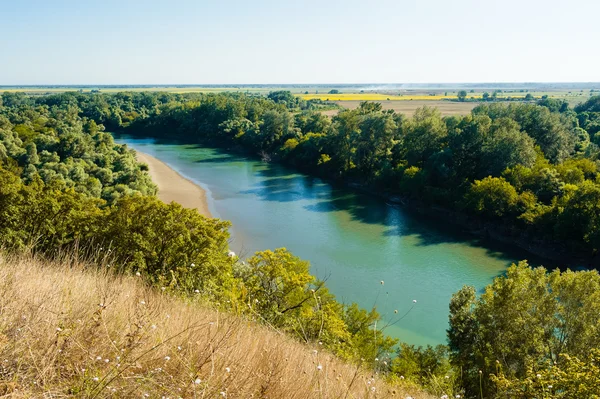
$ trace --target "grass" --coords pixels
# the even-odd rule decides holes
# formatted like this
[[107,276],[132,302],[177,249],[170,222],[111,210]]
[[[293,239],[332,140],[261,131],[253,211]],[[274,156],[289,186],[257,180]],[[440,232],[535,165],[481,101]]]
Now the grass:
[[60,261],[50,262],[24,256],[10,257],[0,255],[0,396],[14,398],[49,397],[118,398],[215,398],[219,397],[242,398],[341,398],[398,397],[429,398],[425,394],[391,386],[367,370],[344,362],[316,348],[301,344],[278,332],[202,306],[194,301],[184,301],[145,286],[140,277],[114,276],[108,268],[100,269],[68,257]]

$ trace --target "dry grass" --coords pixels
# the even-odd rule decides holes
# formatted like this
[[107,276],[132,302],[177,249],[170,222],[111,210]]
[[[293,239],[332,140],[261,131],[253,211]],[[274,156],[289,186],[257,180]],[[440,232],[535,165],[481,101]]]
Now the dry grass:
[[423,394],[389,386],[382,379],[315,348],[300,344],[277,332],[203,307],[196,303],[182,301],[145,286],[137,277],[114,277],[109,273],[74,262],[45,262],[25,257],[12,258],[0,257],[0,396],[12,398],[112,397],[191,398],[333,398],[402,397],[427,398]]

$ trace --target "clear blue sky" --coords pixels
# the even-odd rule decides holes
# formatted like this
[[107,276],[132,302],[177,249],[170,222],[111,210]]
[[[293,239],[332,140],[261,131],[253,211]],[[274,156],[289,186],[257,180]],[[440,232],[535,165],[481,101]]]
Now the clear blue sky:
[[161,84],[176,83],[199,84],[239,83],[364,83],[600,81],[600,0],[309,0],[305,1],[269,0],[135,0],[0,0],[0,85],[27,84]]

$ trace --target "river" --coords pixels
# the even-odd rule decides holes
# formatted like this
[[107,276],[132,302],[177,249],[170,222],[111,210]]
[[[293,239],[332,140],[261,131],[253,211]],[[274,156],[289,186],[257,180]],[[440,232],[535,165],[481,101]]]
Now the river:
[[356,302],[366,309],[375,305],[384,318],[385,333],[411,344],[420,345],[445,343],[448,320],[448,306],[451,295],[464,285],[473,285],[480,291],[513,262],[528,257],[524,253],[479,241],[440,222],[413,215],[408,211],[378,198],[331,185],[318,178],[308,176],[281,166],[226,153],[219,150],[191,145],[160,143],[154,140],[122,137],[115,141],[156,157],[206,190],[209,208],[213,216],[232,221],[230,248],[243,257],[259,250],[286,247],[296,255],[311,262],[311,273],[326,281],[332,293],[342,302]]

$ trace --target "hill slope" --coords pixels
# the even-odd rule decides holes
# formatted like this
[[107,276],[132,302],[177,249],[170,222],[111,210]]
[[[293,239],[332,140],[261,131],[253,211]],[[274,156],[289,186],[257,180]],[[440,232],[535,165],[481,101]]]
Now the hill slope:
[[403,397],[425,398],[429,396],[391,387],[381,380],[316,348],[309,347],[273,330],[178,299],[146,286],[137,277],[116,277],[106,270],[100,270],[72,260],[51,263],[25,257],[12,258],[0,257],[0,394],[13,398],[36,397],[163,397],[300,398]]

